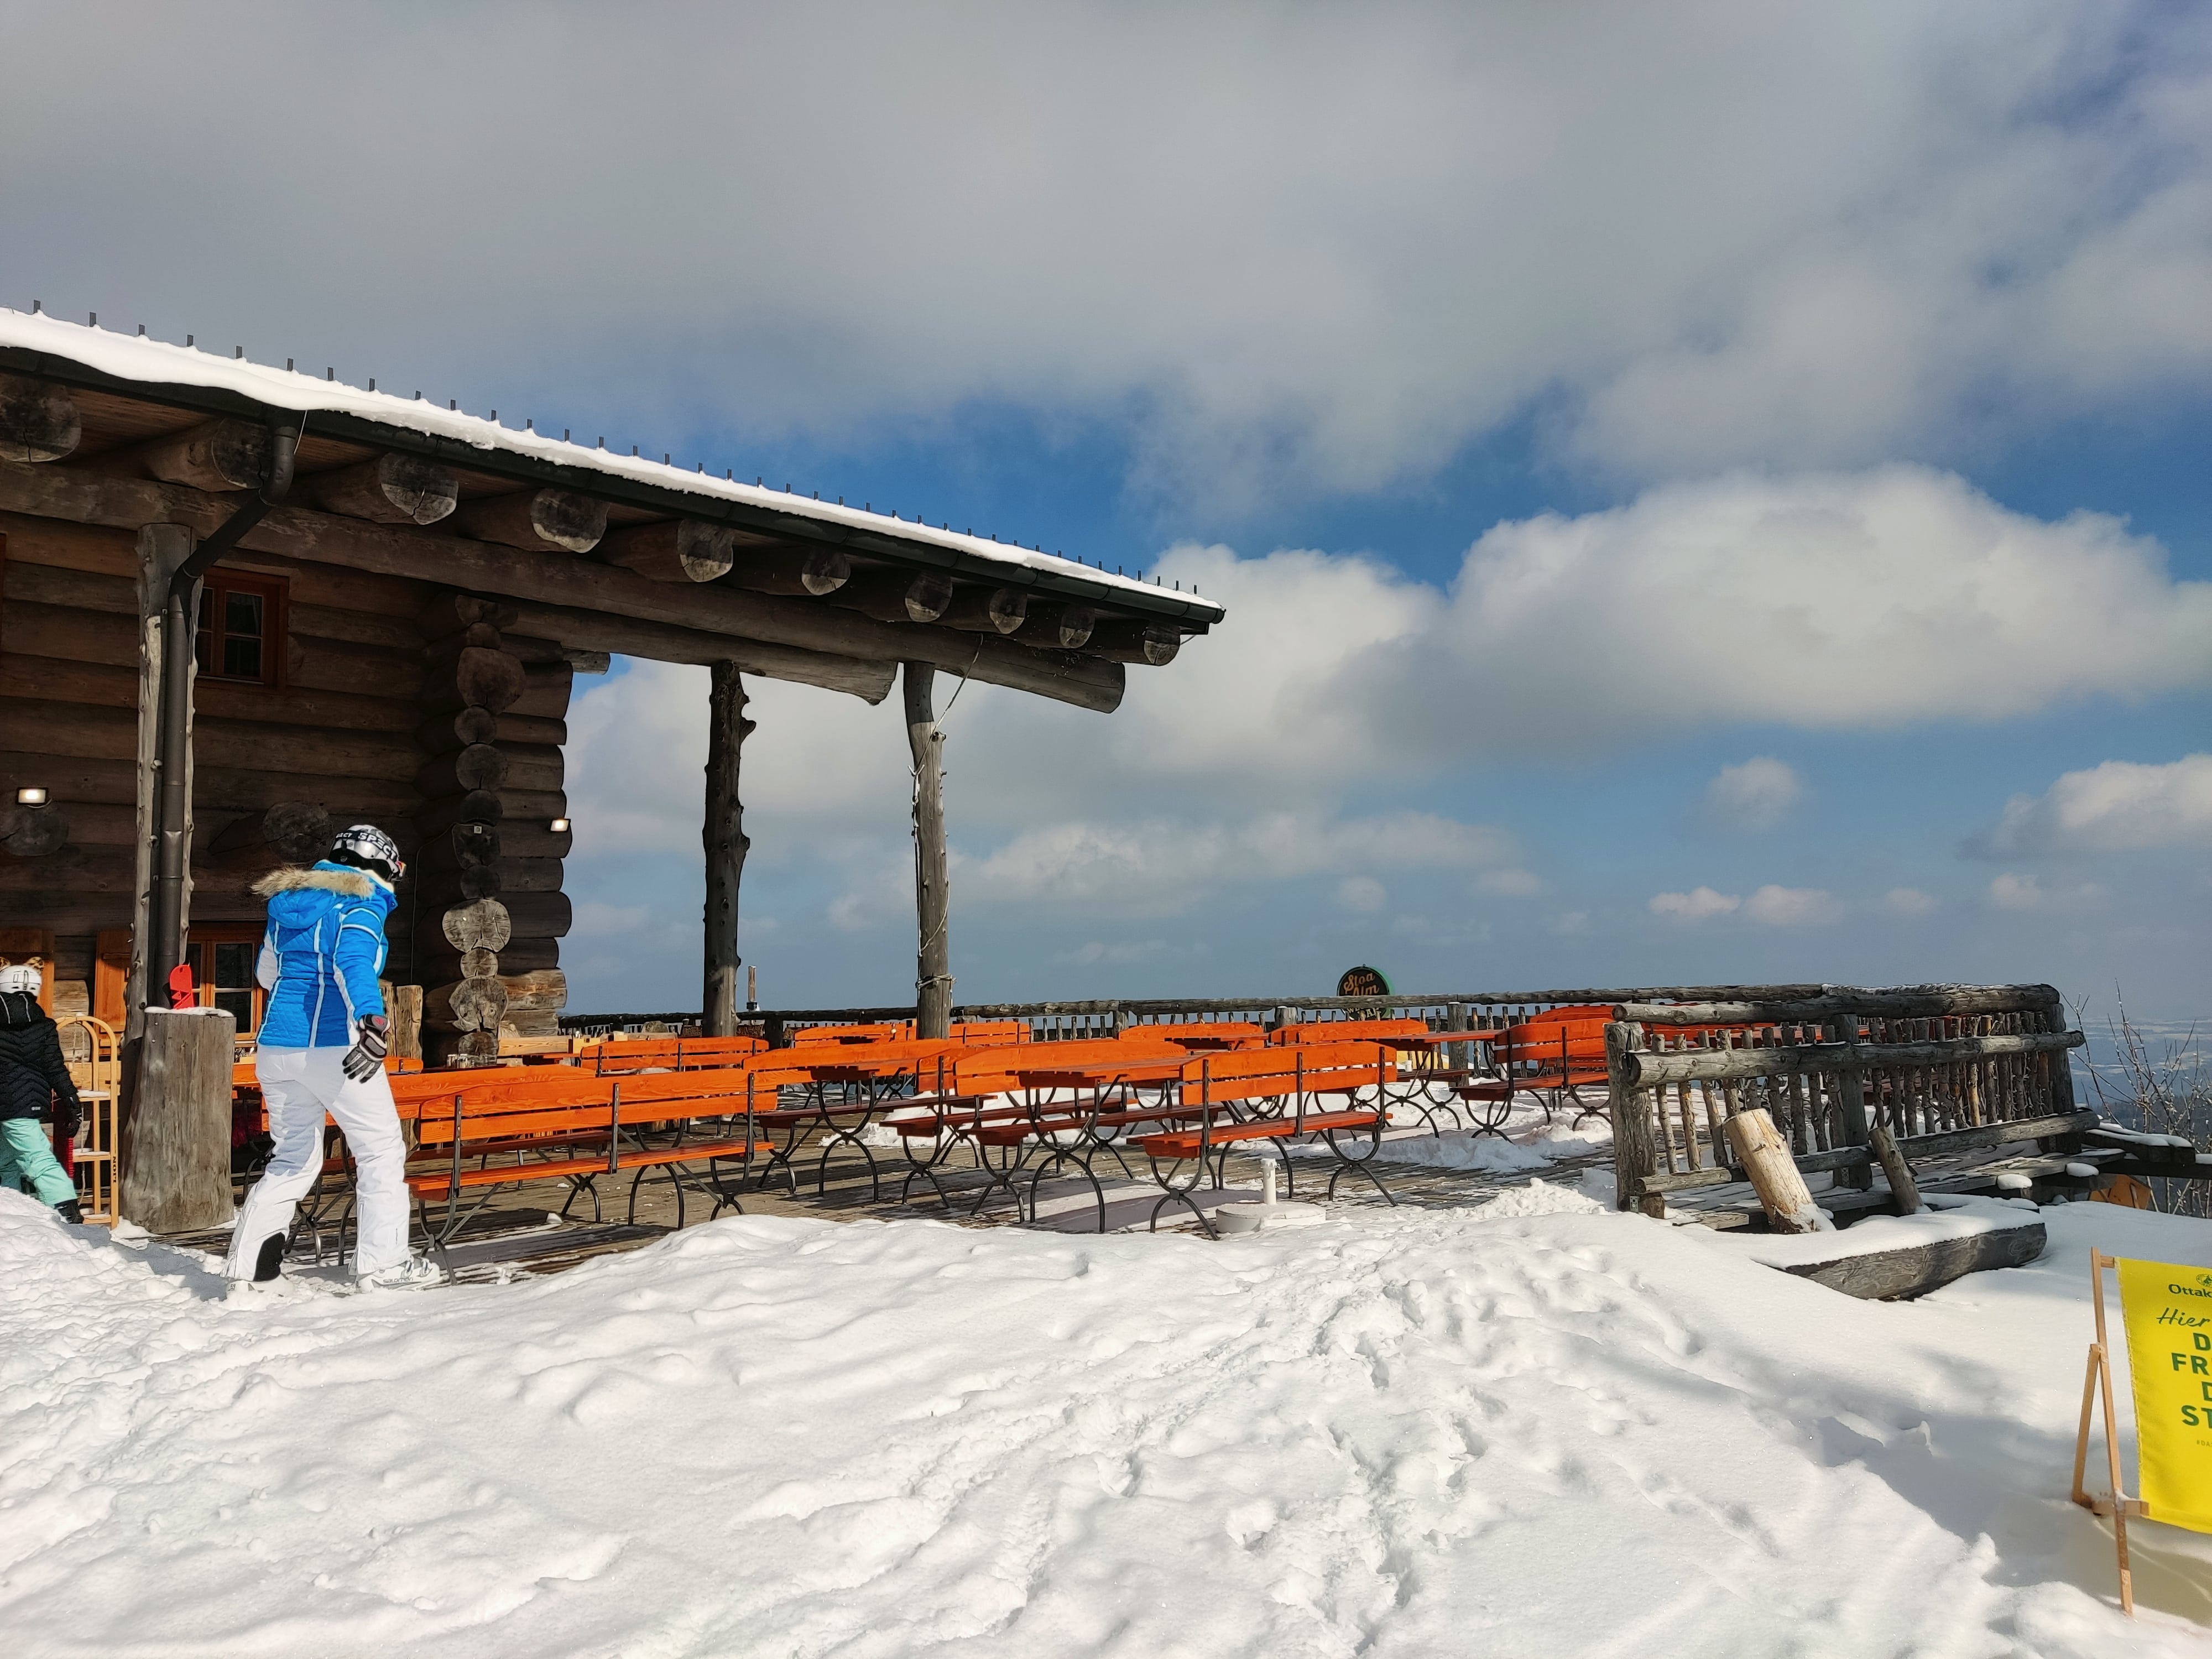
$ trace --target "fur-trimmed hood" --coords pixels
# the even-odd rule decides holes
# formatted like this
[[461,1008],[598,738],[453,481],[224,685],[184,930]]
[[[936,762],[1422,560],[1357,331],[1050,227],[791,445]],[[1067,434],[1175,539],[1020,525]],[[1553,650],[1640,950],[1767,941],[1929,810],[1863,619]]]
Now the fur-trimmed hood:
[[292,866],[281,867],[252,883],[252,894],[267,901],[283,892],[309,889],[319,890],[356,899],[368,899],[381,884],[367,871],[325,862],[307,869]]

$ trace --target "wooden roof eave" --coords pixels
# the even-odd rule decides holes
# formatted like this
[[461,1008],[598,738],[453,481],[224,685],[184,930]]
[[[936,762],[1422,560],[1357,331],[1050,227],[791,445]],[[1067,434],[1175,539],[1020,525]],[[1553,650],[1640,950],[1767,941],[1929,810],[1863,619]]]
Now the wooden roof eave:
[[[1184,634],[1205,634],[1219,617],[1219,608],[1192,595],[1088,580],[1071,570],[1042,569],[866,528],[633,479],[592,468],[519,454],[341,411],[316,410],[306,416],[313,434],[421,457],[459,471],[511,479],[518,488],[554,486],[669,518],[689,518],[795,542],[824,544],[910,568],[939,570],[973,583],[1026,589],[1036,596],[1082,602],[1107,613],[1170,623]],[[64,356],[0,344],[0,369],[211,416],[290,424],[301,414],[225,388],[136,380],[99,371]]]

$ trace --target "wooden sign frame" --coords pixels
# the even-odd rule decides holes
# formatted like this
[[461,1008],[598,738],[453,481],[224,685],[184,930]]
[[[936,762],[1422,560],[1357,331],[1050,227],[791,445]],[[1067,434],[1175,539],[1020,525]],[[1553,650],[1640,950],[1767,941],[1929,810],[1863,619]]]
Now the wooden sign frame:
[[[2135,1617],[2127,1528],[2129,1517],[2148,1518],[2143,1500],[2124,1494],[2117,1431],[2104,1295],[2104,1271],[2118,1267],[2118,1260],[2092,1247],[2092,1272],[2094,1293],[2095,1338],[2088,1352],[2073,1474],[2071,1499],[2098,1516],[2113,1519],[2121,1607],[2130,1619]],[[2100,1395],[2111,1496],[2093,1495],[2085,1490],[2084,1481],[2094,1405]]]

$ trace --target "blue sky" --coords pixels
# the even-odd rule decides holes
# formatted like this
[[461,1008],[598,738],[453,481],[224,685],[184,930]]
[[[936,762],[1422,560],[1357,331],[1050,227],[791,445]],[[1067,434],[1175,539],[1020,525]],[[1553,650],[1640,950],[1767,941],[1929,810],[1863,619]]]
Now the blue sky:
[[[2170,1020],[2212,1006],[2212,32],[2198,8],[2104,3],[1869,4],[1855,6],[1302,7],[386,8],[348,17],[233,7],[9,9],[27,76],[1,115],[3,296],[295,356],[623,443],[1200,582],[1231,617],[1105,719],[973,687],[947,716],[958,995],[979,999],[1318,991],[1357,960],[1431,990],[1785,980],[2039,979]],[[899,1001],[913,972],[902,749],[896,709],[770,684],[757,698],[744,949],[784,1006]],[[569,754],[580,923],[563,952],[575,1009],[675,1009],[696,1000],[703,672],[624,665],[578,702]]]

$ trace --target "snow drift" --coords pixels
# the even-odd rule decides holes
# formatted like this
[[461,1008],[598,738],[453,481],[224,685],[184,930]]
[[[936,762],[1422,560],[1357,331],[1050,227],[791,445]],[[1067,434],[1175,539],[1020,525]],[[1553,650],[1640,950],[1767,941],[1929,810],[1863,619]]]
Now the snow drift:
[[2118,1618],[2106,1535],[2064,1497],[2085,1341],[2087,1245],[2212,1265],[2203,1227],[2094,1205],[2050,1211],[2051,1256],[1907,1305],[1862,1304],[1756,1263],[1730,1239],[1600,1211],[1568,1191],[1530,1188],[1483,1212],[1352,1212],[1328,1225],[1219,1244],[1176,1237],[1082,1238],[944,1225],[730,1218],[556,1278],[408,1296],[290,1293],[228,1303],[198,1257],[77,1236],[11,1193],[0,1200],[0,1628],[21,1656],[491,1655],[962,1655],[1929,1654],[2204,1652],[2212,1547],[2160,1528],[2138,1533],[2139,1628]]

